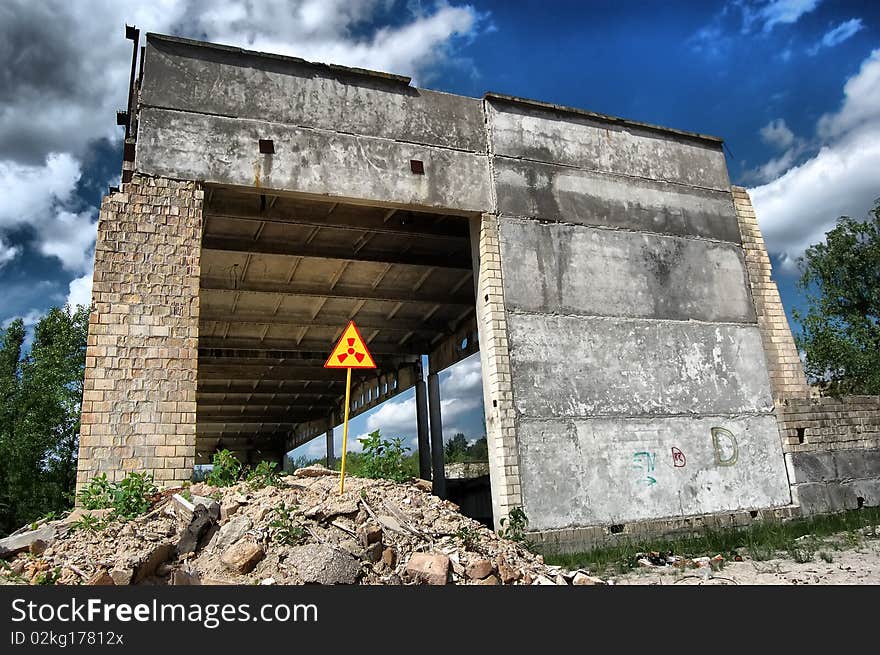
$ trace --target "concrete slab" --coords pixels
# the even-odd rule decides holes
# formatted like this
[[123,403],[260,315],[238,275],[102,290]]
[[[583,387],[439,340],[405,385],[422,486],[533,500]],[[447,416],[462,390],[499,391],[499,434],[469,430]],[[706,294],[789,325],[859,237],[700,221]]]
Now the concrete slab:
[[500,213],[578,224],[604,226],[676,235],[692,235],[740,243],[740,235],[730,192],[701,189],[642,179],[628,178],[563,166],[495,157],[493,161],[499,209]]
[[[619,524],[637,520],[787,505],[790,495],[775,418],[771,415],[757,416],[670,417],[637,419],[607,418],[567,420],[518,420],[518,437],[524,508],[530,520],[530,529],[540,530],[601,524]],[[725,442],[717,446],[711,429],[724,428]],[[717,448],[724,451],[719,463]]]
[[529,417],[584,417],[602,415],[620,416],[770,412],[773,408],[760,334],[757,327],[720,324],[585,317],[508,312],[507,316],[515,407],[518,412]]
[[[138,170],[146,174],[244,187],[268,189],[413,206],[470,212],[486,211],[491,208],[487,157],[465,152],[287,126],[283,124],[148,108],[141,110],[136,166]],[[275,154],[259,154],[258,139],[274,140]],[[424,161],[425,175],[412,174],[410,165],[412,159]]]
[[499,221],[505,302],[507,307],[535,312],[756,323],[756,319],[741,249],[736,245],[702,240],[591,228],[564,224],[547,224],[529,220],[504,219]]
[[554,163],[581,168],[726,191],[730,185],[721,144],[684,138],[672,133],[659,133],[642,128],[614,124],[583,116],[498,101],[489,99],[486,105],[493,151],[496,155]]
[[144,84],[140,99],[144,105],[234,117],[269,121],[485,153],[486,141],[482,104],[478,99],[412,88],[392,79],[348,73],[339,67],[330,67],[291,58],[275,57],[233,49],[213,48],[150,37],[147,44]]

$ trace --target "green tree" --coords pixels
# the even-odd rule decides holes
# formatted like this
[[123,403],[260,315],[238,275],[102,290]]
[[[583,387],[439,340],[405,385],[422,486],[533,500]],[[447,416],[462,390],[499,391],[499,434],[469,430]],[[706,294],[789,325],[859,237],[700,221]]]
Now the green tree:
[[466,461],[468,453],[468,442],[466,436],[462,433],[457,433],[445,444],[445,462],[450,463],[461,462]]
[[51,511],[59,512],[72,505],[75,486],[76,466],[89,308],[81,306],[75,310],[52,308],[35,327],[33,343],[28,353],[23,355],[25,328],[19,319],[0,332],[0,534],[5,534]]
[[851,394],[880,394],[880,199],[863,222],[845,216],[840,218],[835,228],[827,233],[825,242],[809,247],[800,261],[802,274],[798,284],[807,295],[807,313],[794,312],[795,319],[801,323],[802,331],[796,342],[806,355],[806,374],[819,382],[824,392],[834,395]]

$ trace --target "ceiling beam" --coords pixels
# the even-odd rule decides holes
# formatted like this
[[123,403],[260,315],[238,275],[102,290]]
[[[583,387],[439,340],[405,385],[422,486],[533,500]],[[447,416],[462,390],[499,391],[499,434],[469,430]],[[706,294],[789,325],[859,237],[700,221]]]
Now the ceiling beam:
[[468,271],[472,269],[471,254],[466,252],[426,253],[422,254],[398,251],[381,251],[364,248],[355,253],[351,247],[342,247],[317,244],[306,244],[302,242],[283,242],[279,241],[263,242],[227,236],[204,236],[202,242],[202,250],[227,253],[258,254],[304,258],[383,263],[408,266],[435,267]]
[[329,285],[297,282],[292,283],[264,281],[237,281],[230,279],[205,277],[201,279],[201,289],[211,291],[224,291],[253,294],[266,294],[326,298],[348,298],[358,300],[381,300],[430,304],[471,306],[475,304],[473,285],[468,285],[465,290],[453,294],[441,293],[428,293],[406,289],[396,289],[376,288],[347,284],[338,284],[332,289]]
[[275,315],[257,312],[231,312],[203,307],[200,316],[200,323],[212,322],[236,324],[269,325],[276,325],[288,327],[308,327],[334,329],[346,326],[349,321],[353,320],[362,328],[380,328],[384,330],[404,332],[412,331],[439,332],[451,334],[454,330],[453,322],[438,320],[423,320],[419,318],[396,318],[391,322],[383,316],[374,316],[356,315],[352,318],[341,315],[332,316],[323,315],[313,319],[307,314],[300,315],[290,314]]

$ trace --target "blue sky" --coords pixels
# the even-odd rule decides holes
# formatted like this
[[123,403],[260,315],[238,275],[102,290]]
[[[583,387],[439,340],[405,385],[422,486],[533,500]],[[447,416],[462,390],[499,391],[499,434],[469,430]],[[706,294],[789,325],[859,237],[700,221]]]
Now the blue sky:
[[[819,241],[841,213],[863,218],[880,191],[880,3],[819,0],[788,0],[513,2],[285,0],[156,0],[150,3],[113,0],[48,1],[6,0],[0,6],[0,235],[0,324],[20,315],[32,324],[50,305],[89,300],[97,206],[107,186],[119,181],[121,128],[115,127],[115,110],[124,107],[131,45],[123,39],[123,23],[135,23],[142,29],[231,44],[254,49],[411,75],[418,85],[472,96],[497,91],[724,137],[732,182],[750,188],[787,311],[803,303],[795,284],[797,260],[807,245]],[[477,357],[443,376],[448,425],[482,437]],[[375,425],[412,438],[415,420],[406,420],[412,394],[406,394],[353,424],[353,439]]]

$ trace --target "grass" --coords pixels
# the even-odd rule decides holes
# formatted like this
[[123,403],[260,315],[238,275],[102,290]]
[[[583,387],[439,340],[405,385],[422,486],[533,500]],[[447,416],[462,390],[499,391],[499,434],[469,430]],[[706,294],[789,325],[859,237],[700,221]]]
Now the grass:
[[[596,574],[613,572],[622,573],[638,567],[636,554],[649,552],[670,553],[689,558],[721,554],[729,560],[739,553],[761,561],[783,556],[802,562],[812,562],[824,539],[843,532],[843,547],[857,547],[864,538],[880,538],[880,532],[873,531],[863,535],[863,528],[880,525],[880,508],[871,507],[841,513],[780,522],[761,521],[742,529],[705,530],[701,535],[676,539],[662,539],[638,541],[622,541],[614,545],[574,554],[543,553],[546,563],[563,566],[571,570],[585,568]],[[823,550],[819,555],[826,561],[827,552]]]

